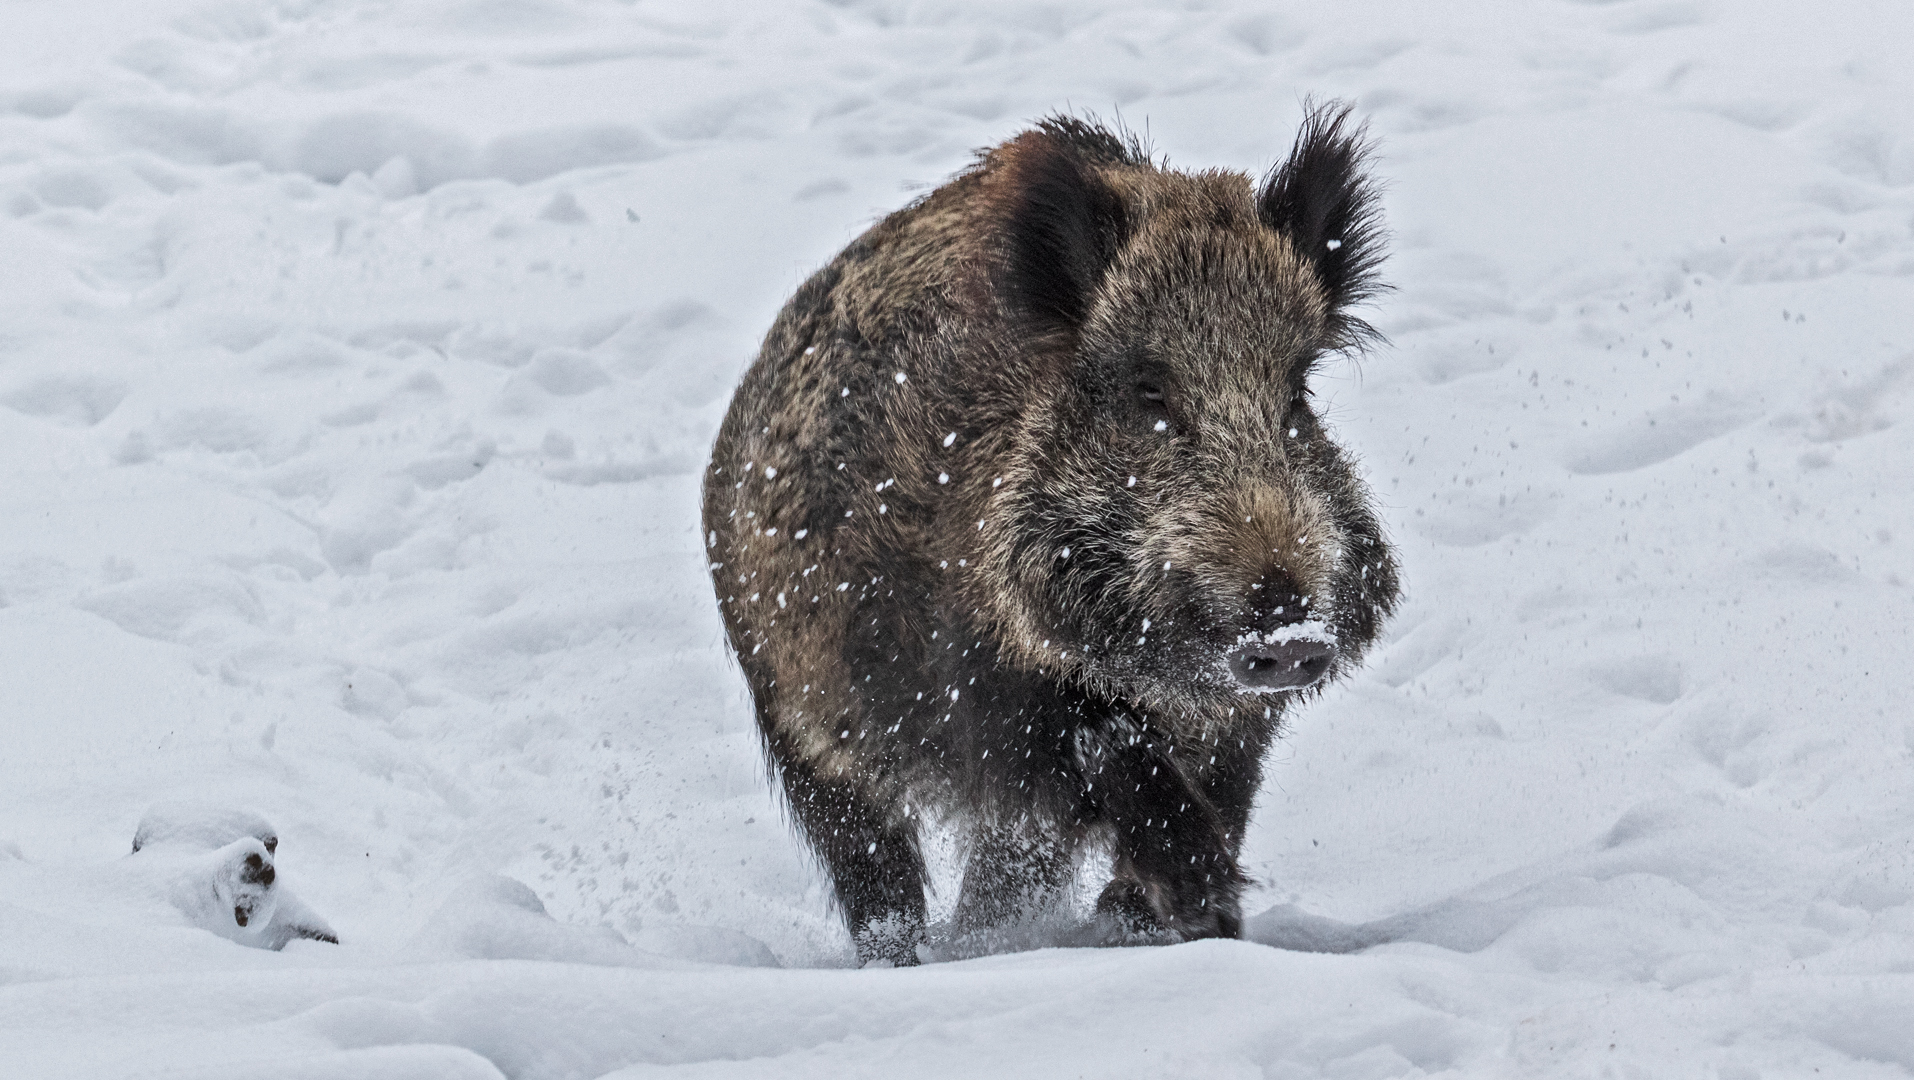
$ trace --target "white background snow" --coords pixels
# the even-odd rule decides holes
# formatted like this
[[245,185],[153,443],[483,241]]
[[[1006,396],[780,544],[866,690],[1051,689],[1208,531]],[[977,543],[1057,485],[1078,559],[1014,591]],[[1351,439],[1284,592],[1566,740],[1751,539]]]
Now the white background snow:
[[[0,7],[0,1071],[8,1077],[1086,1076],[1091,1077],[1891,1077],[1914,1072],[1914,484],[1914,9],[1903,3],[1257,3],[467,0],[100,0]],[[1340,438],[1364,460],[1403,558],[1409,598],[1365,671],[1302,712],[1274,755],[1248,844],[1250,940],[1128,950],[1047,950],[897,971],[850,971],[848,941],[765,782],[741,680],[725,654],[695,530],[698,472],[731,388],[787,293],[867,224],[1051,109],[1120,113],[1177,166],[1264,169],[1287,148],[1305,94],[1353,100],[1380,140],[1396,289],[1371,314],[1393,343],[1318,384]],[[182,797],[261,812],[278,827],[280,877],[343,938],[262,952],[192,926],[126,851],[148,806]]]

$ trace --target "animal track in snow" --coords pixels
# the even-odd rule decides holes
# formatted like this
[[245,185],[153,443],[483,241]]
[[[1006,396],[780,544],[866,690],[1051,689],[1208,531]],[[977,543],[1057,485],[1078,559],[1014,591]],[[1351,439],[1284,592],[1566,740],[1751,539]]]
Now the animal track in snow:
[[1505,494],[1498,496],[1497,504],[1491,505],[1486,501],[1487,492],[1479,489],[1474,498],[1465,499],[1458,496],[1430,513],[1419,525],[1420,529],[1439,543],[1454,547],[1468,547],[1486,544],[1510,535],[1525,533],[1550,518],[1554,511],[1554,504],[1534,496],[1510,498]]
[[1593,435],[1565,463],[1570,472],[1587,475],[1619,473],[1645,468],[1677,456],[1698,445],[1742,427],[1756,417],[1753,408],[1714,394],[1699,402],[1675,404],[1645,412]]
[[1853,578],[1858,572],[1827,549],[1808,544],[1790,543],[1772,548],[1762,553],[1753,560],[1754,565],[1763,576],[1831,585],[1843,583]]
[[1227,27],[1227,36],[1257,56],[1266,57],[1294,48],[1306,39],[1306,33],[1273,13],[1261,13],[1236,20]]
[[[1914,382],[1914,354],[1907,354],[1884,366],[1872,374],[1853,383],[1830,390],[1807,421],[1806,438],[1816,443],[1837,442],[1862,437],[1892,427],[1892,417],[1904,410],[1895,407]],[[1798,418],[1789,418],[1783,423],[1799,423]]]
[[1666,657],[1648,655],[1632,658],[1594,668],[1593,675],[1598,682],[1616,694],[1660,705],[1671,704],[1681,696],[1682,684],[1679,667]]
[[165,642],[197,639],[199,632],[231,620],[259,627],[266,621],[266,612],[256,586],[233,573],[215,572],[138,577],[112,583],[76,600],[75,606],[104,618],[129,633]]
[[108,417],[126,396],[126,387],[115,381],[85,376],[51,376],[37,379],[0,395],[0,404],[23,414],[83,427],[94,426]]

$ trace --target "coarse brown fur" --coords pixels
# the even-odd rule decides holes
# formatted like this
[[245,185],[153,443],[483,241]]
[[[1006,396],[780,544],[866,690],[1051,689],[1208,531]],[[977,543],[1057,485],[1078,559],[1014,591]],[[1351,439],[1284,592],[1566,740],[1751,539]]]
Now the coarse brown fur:
[[1361,135],[1341,107],[1311,110],[1289,158],[1259,185],[1240,172],[1159,169],[1134,140],[1085,121],[1057,116],[989,151],[949,183],[875,225],[802,286],[774,323],[721,428],[704,488],[704,526],[722,617],[750,687],[770,759],[802,831],[831,874],[862,959],[914,963],[924,932],[924,870],[917,829],[925,810],[962,815],[974,833],[955,920],[961,932],[998,927],[1062,890],[1085,840],[1108,839],[1116,870],[1098,908],[1118,933],[1170,940],[1239,932],[1237,856],[1267,747],[1287,707],[1355,665],[1397,597],[1396,569],[1363,483],[1310,407],[1307,376],[1323,355],[1363,344],[1372,331],[1348,309],[1373,294],[1381,243]]

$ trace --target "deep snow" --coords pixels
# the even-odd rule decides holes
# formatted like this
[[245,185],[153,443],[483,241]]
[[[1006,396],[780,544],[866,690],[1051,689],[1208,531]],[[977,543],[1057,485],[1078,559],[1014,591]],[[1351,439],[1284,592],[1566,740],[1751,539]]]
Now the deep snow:
[[[0,10],[0,848],[0,1071],[9,1077],[964,1076],[1906,1076],[1914,1050],[1914,715],[1909,715],[1914,447],[1914,7],[1649,1],[1515,5],[995,2],[600,3],[583,0],[125,0]],[[1372,313],[1392,344],[1318,382],[1341,439],[1364,459],[1404,558],[1408,601],[1367,670],[1303,712],[1276,754],[1249,843],[1251,942],[1019,953],[897,971],[847,971],[848,943],[764,780],[740,679],[725,656],[695,532],[697,474],[728,393],[785,294],[867,223],[1052,108],[1119,113],[1181,167],[1265,168],[1285,149],[1306,93],[1353,100],[1381,139],[1396,288]],[[131,837],[149,805],[183,797],[261,813],[278,829],[278,874],[343,940],[253,950],[197,927]]]

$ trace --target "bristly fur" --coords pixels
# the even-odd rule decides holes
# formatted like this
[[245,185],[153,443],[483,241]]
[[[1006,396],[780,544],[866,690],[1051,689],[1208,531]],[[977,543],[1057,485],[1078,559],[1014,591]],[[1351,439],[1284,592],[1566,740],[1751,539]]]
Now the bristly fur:
[[1379,341],[1380,335],[1368,323],[1346,311],[1387,289],[1377,278],[1386,238],[1382,228],[1376,186],[1367,172],[1373,154],[1365,123],[1351,126],[1351,106],[1318,105],[1305,101],[1305,118],[1287,159],[1267,174],[1258,200],[1263,222],[1287,236],[1316,267],[1337,316],[1333,321],[1340,348],[1360,348]]
[[1057,112],[1037,122],[1036,129],[1071,149],[1075,156],[1088,163],[1105,166],[1148,165],[1151,160],[1151,150],[1140,136],[1119,123],[1114,128],[1104,126],[1096,116],[1077,117]]
[[[1368,332],[1347,306],[1376,292],[1380,234],[1360,136],[1336,106],[1311,112],[1289,160],[1260,190],[1244,173],[1169,171],[1132,134],[1058,115],[981,154],[973,168],[874,226],[800,287],[770,329],[721,426],[703,488],[706,543],[726,633],[749,685],[766,750],[797,827],[828,872],[862,960],[912,964],[925,937],[925,867],[917,832],[924,813],[964,822],[972,835],[953,927],[989,936],[1060,895],[1085,844],[1108,844],[1116,870],[1097,907],[1108,940],[1170,940],[1238,934],[1243,876],[1237,859],[1269,744],[1290,708],[1357,665],[1397,600],[1395,561],[1355,464],[1322,426],[1306,391],[1312,365]],[[1281,657],[1315,681],[1274,682],[1254,665]]]

